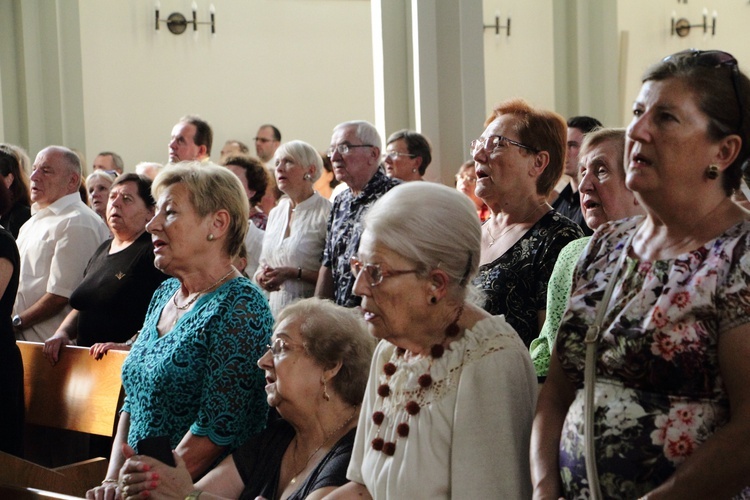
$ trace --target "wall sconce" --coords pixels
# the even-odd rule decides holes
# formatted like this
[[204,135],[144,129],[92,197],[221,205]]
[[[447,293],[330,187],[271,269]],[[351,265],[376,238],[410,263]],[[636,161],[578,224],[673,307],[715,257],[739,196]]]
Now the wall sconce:
[[[703,22],[699,24],[692,24],[685,18],[676,19],[676,16],[674,12],[672,13],[671,24],[671,34],[673,37],[676,33],[680,37],[685,37],[689,34],[692,27],[702,27],[704,34],[708,33],[709,28],[708,19],[708,13],[707,9],[703,9]],[[717,12],[714,10],[712,14],[711,27],[711,35],[715,36],[717,17]]]
[[192,20],[188,21],[181,13],[175,12],[169,15],[167,19],[160,19],[160,2],[157,1],[155,5],[155,30],[160,30],[160,23],[166,23],[168,30],[174,34],[181,34],[185,32],[189,24],[193,24],[193,30],[197,31],[199,24],[203,24],[210,25],[211,33],[215,35],[215,8],[213,4],[210,5],[210,21],[205,21],[201,22],[197,21],[197,6],[196,2],[192,2]]
[[506,37],[510,37],[511,25],[511,20],[510,16],[508,16],[506,25],[500,25],[500,16],[499,11],[495,16],[495,23],[487,25],[488,24],[482,25],[485,30],[489,28],[495,30],[495,34],[499,35],[501,29],[506,30]]

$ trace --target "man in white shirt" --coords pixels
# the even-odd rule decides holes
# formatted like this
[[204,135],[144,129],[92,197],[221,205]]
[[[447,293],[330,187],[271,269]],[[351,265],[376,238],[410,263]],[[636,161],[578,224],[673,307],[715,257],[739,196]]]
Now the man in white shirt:
[[89,259],[97,248],[109,237],[108,228],[97,214],[82,202],[78,190],[80,184],[81,166],[77,155],[69,149],[58,146],[48,146],[37,155],[30,178],[31,183],[32,217],[21,227],[17,241],[21,259],[19,284],[14,311],[13,322],[17,338],[32,341],[43,342],[52,336],[70,310],[68,299],[83,277],[83,273]]

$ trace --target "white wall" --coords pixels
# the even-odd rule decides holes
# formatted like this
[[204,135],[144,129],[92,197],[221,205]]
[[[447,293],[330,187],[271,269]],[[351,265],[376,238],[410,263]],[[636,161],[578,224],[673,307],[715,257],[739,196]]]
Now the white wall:
[[[260,123],[271,122],[282,131],[282,140],[306,140],[322,151],[328,147],[333,125],[349,119],[374,120],[372,50],[369,2],[360,0],[213,0],[216,5],[216,35],[212,37],[206,26],[200,26],[196,35],[190,26],[184,35],[172,35],[163,24],[159,32],[154,30],[154,2],[125,0],[79,0],[86,151],[89,164],[98,151],[109,150],[121,153],[129,170],[141,160],[166,162],[170,129],[183,114],[198,114],[209,122],[214,130],[213,158],[217,160],[223,141],[232,138],[244,141],[253,149],[252,139]],[[163,19],[176,10],[190,18],[190,0],[160,0]],[[208,19],[209,0],[198,0],[198,21]]]
[[[640,88],[640,77],[648,66],[673,53],[689,48],[695,48],[704,50],[717,49],[732,53],[740,63],[740,67],[747,75],[750,70],[750,47],[747,27],[750,20],[750,5],[747,1],[727,0],[692,0],[685,4],[672,1],[636,0],[619,0],[618,11],[619,25],[621,32],[628,32],[626,51],[627,56],[624,61],[624,98],[622,104],[622,120],[620,125],[626,125],[630,122],[632,104]],[[681,38],[670,34],[670,22],[671,14],[674,10],[678,17],[686,17],[693,25],[702,22],[702,11],[704,7],[708,9],[710,15],[714,9],[718,14],[716,36],[703,35],[702,29],[693,28],[687,37]]]
[[486,104],[488,113],[496,103],[514,97],[523,97],[536,106],[551,109],[555,109],[554,80],[553,10],[552,5],[553,0],[484,0],[484,24],[494,24],[496,10],[500,12],[502,26],[506,24],[508,15],[511,15],[511,35],[507,37],[504,29],[496,37],[494,29],[486,29],[484,33]]

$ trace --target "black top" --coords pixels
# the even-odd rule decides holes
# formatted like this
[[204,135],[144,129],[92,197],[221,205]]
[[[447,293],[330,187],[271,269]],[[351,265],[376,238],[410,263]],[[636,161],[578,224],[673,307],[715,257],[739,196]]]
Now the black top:
[[168,277],[155,268],[151,235],[145,232],[126,249],[109,255],[111,240],[105,241],[96,251],[89,261],[82,281],[70,296],[70,305],[79,311],[78,334],[78,345],[88,347],[99,342],[125,342],[138,332],[142,326],[149,303],[156,288]]
[[484,293],[485,301],[483,308],[492,315],[504,314],[508,323],[515,329],[527,347],[539,334],[538,311],[546,310],[547,286],[560,250],[570,242],[583,236],[580,227],[552,209],[533,226],[507,251],[493,262],[482,265],[472,283]]
[[[232,454],[234,461],[245,487],[240,497],[241,500],[253,500],[258,496],[271,500],[278,498],[279,494],[278,487],[281,463],[284,454],[295,434],[294,429],[284,419],[273,422],[262,432],[252,437]],[[355,427],[340,439],[323,458],[305,480],[289,498],[289,500],[302,500],[314,491],[325,487],[340,486],[348,482],[346,474],[351,456],[356,429]]]
[[570,182],[561,192],[556,200],[553,202],[552,206],[556,211],[565,216],[577,224],[583,231],[585,236],[589,236],[593,234],[593,230],[588,227],[583,216],[580,204],[580,192],[572,189]]
[[15,301],[19,280],[20,261],[19,252],[13,237],[9,231],[0,227],[0,258],[7,259],[13,266],[5,291],[0,299],[0,400],[2,404],[0,411],[0,450],[21,457],[23,453],[24,405],[23,365],[20,352],[17,346],[11,321],[12,309]]
[[31,216],[30,207],[20,202],[16,202],[7,213],[0,217],[0,224],[11,233],[14,239],[17,239],[20,228]]
[[10,232],[6,229],[0,228],[0,257],[9,260],[13,267],[13,270],[9,281],[4,293],[0,299],[0,349],[10,345],[15,345],[16,340],[11,320],[13,307],[16,297],[19,282],[20,264],[20,259],[19,252],[14,239]]

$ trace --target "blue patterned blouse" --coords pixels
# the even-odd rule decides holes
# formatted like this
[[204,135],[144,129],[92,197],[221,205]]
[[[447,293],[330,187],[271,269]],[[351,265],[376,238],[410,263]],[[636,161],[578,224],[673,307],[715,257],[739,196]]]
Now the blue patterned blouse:
[[154,293],[140,334],[123,366],[122,377],[126,395],[123,411],[130,413],[130,426],[127,442],[135,448],[138,440],[151,436],[168,435],[174,449],[189,430],[196,436],[207,436],[215,445],[228,447],[225,455],[266,426],[267,410],[264,374],[256,365],[270,339],[273,321],[266,299],[247,278],[235,278],[200,298],[191,310],[184,314],[170,331],[160,338],[156,327],[163,308],[180,286],[178,279],[168,279]]

